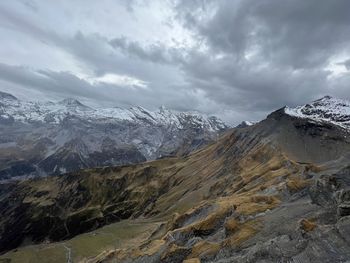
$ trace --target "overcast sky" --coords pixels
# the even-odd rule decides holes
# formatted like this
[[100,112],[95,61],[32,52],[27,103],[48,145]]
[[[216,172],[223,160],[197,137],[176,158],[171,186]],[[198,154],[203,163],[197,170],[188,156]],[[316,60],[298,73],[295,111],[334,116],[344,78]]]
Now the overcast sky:
[[259,120],[272,110],[288,105],[292,106],[305,103],[324,95],[329,95],[350,99],[350,1],[346,0],[221,0],[161,0],[157,1],[117,0],[59,0],[55,1],[39,0],[1,0],[0,5],[0,90],[12,93],[21,99],[54,100],[72,97],[94,106],[126,106],[139,105],[152,110],[162,105],[178,110],[195,110],[208,114],[216,115],[233,124],[245,120]]

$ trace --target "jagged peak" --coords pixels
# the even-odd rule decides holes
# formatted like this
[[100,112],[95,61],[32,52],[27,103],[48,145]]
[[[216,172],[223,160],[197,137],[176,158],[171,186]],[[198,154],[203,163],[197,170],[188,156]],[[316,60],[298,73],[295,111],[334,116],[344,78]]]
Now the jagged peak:
[[145,108],[141,106],[133,106],[129,108],[130,111],[137,114],[143,113],[141,114],[150,114],[150,111]]
[[306,107],[314,106],[318,106],[318,107],[322,106],[327,107],[327,109],[343,107],[350,107],[350,101],[345,99],[337,98],[332,96],[326,95],[319,99],[315,100],[310,103],[299,107],[301,107],[308,106]]
[[245,128],[253,125],[257,123],[254,121],[243,121],[238,125],[237,124],[236,128]]
[[59,100],[59,104],[64,105],[76,105],[83,106],[83,104],[79,101],[77,99],[71,98],[66,98],[64,99],[60,101]]
[[160,113],[169,112],[170,110],[164,105],[162,105],[158,108]]
[[114,107],[110,107],[92,108],[85,105],[75,98],[67,98],[60,101],[52,102],[44,102],[22,101],[13,107],[12,103],[4,103],[9,107],[4,111],[6,112],[17,120],[25,122],[30,121],[37,121],[59,123],[71,112],[76,116],[91,120],[102,120],[104,121],[112,119],[130,121],[135,121],[155,124],[158,125],[169,125],[176,126],[180,128],[184,125],[191,123],[208,127],[213,127],[214,130],[222,129],[222,127],[226,127],[220,119],[207,116],[207,115],[192,111],[186,111],[184,112],[170,109],[163,105],[157,110],[149,110],[141,106],[134,105],[128,108]]
[[333,97],[329,95],[326,95],[321,98],[318,100],[328,100],[333,99]]
[[85,105],[78,100],[74,98],[68,98],[64,99],[58,102],[59,105],[63,105],[63,106],[75,108],[76,107],[82,109],[91,109],[91,108]]
[[284,112],[289,115],[294,117],[310,119],[317,122],[328,122],[339,126],[348,130],[350,130],[350,102],[347,100],[332,97],[327,95],[306,105],[298,106],[294,108],[285,107]]
[[18,100],[16,97],[9,93],[4,92],[0,91],[0,98],[1,100],[5,99],[10,100]]

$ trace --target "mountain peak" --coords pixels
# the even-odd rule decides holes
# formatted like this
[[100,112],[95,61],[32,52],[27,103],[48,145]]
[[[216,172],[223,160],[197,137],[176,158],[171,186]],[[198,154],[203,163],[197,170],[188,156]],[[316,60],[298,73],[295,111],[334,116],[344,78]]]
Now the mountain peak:
[[71,108],[78,108],[86,110],[91,108],[87,106],[82,103],[76,99],[72,98],[67,98],[65,99],[64,99],[58,102],[58,104]]
[[161,105],[159,108],[159,110],[161,113],[167,111],[169,110],[165,107],[167,106]]
[[70,106],[73,105],[71,106],[75,105],[74,106],[76,105],[79,106],[83,106],[83,104],[79,101],[77,99],[71,98],[68,98],[64,99],[58,102],[60,103],[58,104]]
[[146,109],[141,106],[133,106],[129,108],[129,112],[130,110],[133,114],[140,115],[150,115],[150,111]]
[[310,119],[317,122],[328,122],[346,129],[350,130],[350,102],[346,100],[342,99],[335,98],[330,96],[325,96],[320,99],[314,101],[308,104],[300,106],[293,108],[286,107],[284,110],[286,114],[296,117]]
[[9,93],[4,92],[0,91],[0,100],[5,100],[3,99],[10,100],[18,100],[16,97]]
[[245,128],[253,125],[257,123],[253,121],[243,121],[238,125],[237,124],[236,128]]
[[314,101],[316,102],[317,101],[324,101],[333,99],[333,97],[329,95],[326,95],[321,98]]

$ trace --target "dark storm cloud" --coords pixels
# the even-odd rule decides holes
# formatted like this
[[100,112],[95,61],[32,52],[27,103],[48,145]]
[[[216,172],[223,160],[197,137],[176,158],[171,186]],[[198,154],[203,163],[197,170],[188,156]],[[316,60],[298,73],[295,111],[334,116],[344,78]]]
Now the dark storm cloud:
[[[302,1],[280,1],[268,0],[254,1],[247,0],[243,1],[196,1],[195,5],[190,1],[179,1],[176,6],[177,16],[184,24],[188,28],[196,32],[198,37],[204,41],[207,46],[208,50],[203,52],[195,52],[190,58],[190,62],[184,66],[189,80],[206,90],[210,96],[217,100],[241,109],[254,108],[258,111],[268,111],[284,104],[294,104],[302,103],[327,93],[340,94],[340,88],[335,87],[337,80],[329,78],[330,72],[326,67],[334,56],[342,53],[349,54],[350,28],[349,1]],[[347,61],[344,65],[348,67]]]
[[[74,24],[74,16],[78,15],[82,2],[64,2],[69,8],[64,12],[60,5],[51,7],[39,1],[22,0],[21,4],[29,13],[15,5],[0,4],[0,27],[8,39],[28,39],[28,50],[33,49],[33,54],[21,65],[6,52],[6,44],[0,48],[0,61],[7,61],[0,65],[0,78],[8,83],[63,97],[75,96],[98,101],[125,105],[138,104],[152,109],[163,103],[172,108],[184,110],[199,110],[207,113],[220,114],[228,110],[232,115],[224,118],[233,122],[240,122],[236,118],[256,119],[279,107],[304,103],[326,94],[350,98],[348,90],[350,83],[350,15],[350,2],[343,0],[332,1],[322,0],[258,0],[231,1],[197,0],[177,0],[153,2],[159,4],[170,3],[167,7],[170,11],[163,14],[161,9],[151,10],[151,5],[143,1],[125,1],[117,2],[106,0],[97,3],[93,1],[84,2],[91,6],[87,13],[79,16],[78,23]],[[147,84],[146,88],[99,81],[93,83],[84,76],[97,79],[109,74],[128,77]],[[130,13],[131,20],[119,20],[119,24],[113,26],[108,24],[120,16],[122,8]],[[163,39],[161,28],[165,23],[174,35],[171,41]],[[153,16],[163,16],[163,23],[151,29],[152,23],[146,23]],[[57,56],[59,69],[51,70],[47,65],[55,66],[54,62],[50,62],[51,55]],[[54,18],[35,19],[47,13]],[[190,39],[189,44],[181,38],[183,34]],[[110,16],[102,26],[103,15]],[[50,52],[42,57],[41,51]],[[100,28],[90,29],[100,23]],[[75,11],[70,15],[66,15],[70,10]],[[141,9],[146,10],[142,16]],[[21,46],[18,54],[23,51]],[[34,58],[37,51],[38,59]]]
[[120,50],[128,55],[130,55],[138,58],[144,60],[156,63],[169,64],[175,63],[177,62],[181,62],[183,58],[182,57],[183,55],[180,49],[174,48],[169,48],[165,46],[160,43],[156,43],[148,46],[142,46],[139,42],[131,41],[124,37],[118,37],[120,38],[115,38],[110,41],[111,46],[115,48]]
[[[168,93],[181,99],[184,94],[176,94],[172,89],[183,90],[185,87],[180,88],[174,84],[170,85],[168,83],[177,83],[181,82],[177,76],[177,69],[170,65],[168,66],[157,63],[163,63],[170,64],[170,57],[175,55],[176,50],[167,49],[160,45],[153,45],[145,48],[135,41],[131,42],[123,38],[111,40],[97,33],[87,35],[79,31],[70,37],[61,35],[51,30],[45,29],[13,14],[8,14],[4,11],[5,16],[0,19],[7,22],[10,26],[15,28],[23,33],[38,39],[48,45],[54,46],[62,50],[75,58],[82,67],[86,67],[93,71],[96,76],[101,76],[110,73],[126,75],[152,83],[152,92],[148,92],[145,97],[142,91],[134,92],[127,92],[122,96],[115,96],[117,97],[130,96],[127,98],[122,98],[123,102],[128,101],[128,105],[140,103],[145,106],[152,107],[157,107],[162,103],[169,102]],[[26,79],[29,71],[24,71],[24,67],[10,67],[11,70],[7,69],[2,65],[0,73],[3,79],[16,82],[26,86],[30,86],[35,89],[39,89],[43,85],[34,85],[32,81],[36,81],[41,84],[45,84],[41,91],[61,93],[61,96],[74,96],[93,97],[96,99],[106,100],[105,91],[102,87],[92,90],[88,83],[77,77],[72,72],[57,72],[54,81],[49,82],[34,75],[32,79]],[[181,105],[175,108],[182,108],[191,109],[188,105],[196,105],[192,103]],[[18,79],[12,76],[19,71],[23,73]],[[170,106],[176,106],[175,100]],[[121,102],[114,98],[116,104]],[[130,56],[137,59],[130,59]],[[124,92],[124,89],[117,92]],[[109,101],[112,98],[107,96]],[[153,63],[151,67],[148,63]],[[158,97],[164,94],[164,97]],[[157,100],[153,99],[158,96]],[[65,79],[69,76],[69,80]]]
[[350,70],[350,59],[347,60],[341,63],[338,64],[343,65],[344,65],[347,70]]
[[0,26],[6,28],[16,31],[19,31],[28,35],[36,38],[40,41],[49,41],[51,43],[61,42],[59,38],[54,32],[52,32],[45,30],[41,27],[34,24],[29,20],[19,14],[15,14],[2,6],[0,6]]
[[[198,105],[199,101],[185,86],[173,86],[167,89],[151,89],[130,85],[120,85],[112,84],[101,81],[96,81],[91,83],[74,75],[69,72],[56,72],[45,70],[35,71],[26,67],[18,66],[13,66],[0,63],[0,79],[7,82],[29,89],[34,89],[39,91],[44,94],[50,94],[59,99],[68,97],[81,98],[87,101],[92,101],[98,99],[105,102],[105,106],[122,106],[126,107],[142,105],[149,108],[154,109],[162,104],[166,104],[173,108],[181,110],[190,110]],[[182,102],[181,105],[177,105],[180,98]],[[130,97],[135,97],[131,102]]]
[[87,82],[83,80],[76,77],[68,72],[53,72],[41,70],[42,71],[33,71],[28,68],[20,66],[13,66],[0,63],[0,78],[3,80],[20,85],[37,89],[44,93],[47,92],[59,93],[57,94],[63,93],[70,94],[70,96],[79,96],[87,98],[94,98],[95,95],[101,96],[97,89],[93,87]]
[[[253,48],[257,48],[260,54],[269,61],[297,68],[314,67],[326,62],[331,54],[348,48],[348,42],[350,38],[350,18],[349,14],[350,2],[345,0],[334,1],[318,0],[290,0],[284,1],[268,0],[254,1],[256,0],[234,1],[223,0],[217,2],[214,15],[208,18],[205,14],[211,13],[208,9],[212,8],[213,1],[200,1],[203,5],[189,5],[187,0],[178,2],[177,9],[186,26],[197,31],[200,36],[204,38],[213,50],[233,54],[240,58],[248,51]],[[197,14],[202,11],[202,15]]]
[[195,86],[200,87],[207,91],[208,96],[227,105],[243,111],[245,110],[270,111],[282,106],[307,102],[310,99],[318,97],[327,92],[326,85],[328,72],[320,70],[297,70],[280,68],[271,65],[268,67],[257,67],[249,63],[232,63],[233,57],[227,57],[208,62],[206,55],[200,57],[192,58],[191,62],[185,65],[187,73],[189,73],[188,78]]

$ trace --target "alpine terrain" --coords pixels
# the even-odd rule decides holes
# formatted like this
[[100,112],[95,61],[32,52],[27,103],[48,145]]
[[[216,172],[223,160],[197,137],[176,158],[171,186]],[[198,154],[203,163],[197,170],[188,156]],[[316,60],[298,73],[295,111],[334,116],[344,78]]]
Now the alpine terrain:
[[21,101],[9,93],[0,92],[0,180],[16,177],[40,176],[70,172],[85,168],[136,163],[172,155],[185,155],[213,141],[229,127],[215,117],[209,117],[196,113],[175,112],[162,107],[157,112],[152,112],[140,107],[135,107],[128,109],[116,108],[107,108],[93,109],[74,99],[67,99],[57,102],[43,102]]
[[181,262],[187,263],[210,262],[346,262],[350,259],[350,128],[349,124],[350,102],[329,97],[325,97],[300,107],[278,109],[261,122],[245,127],[232,129],[223,135],[215,142],[184,156],[174,156],[137,164],[86,169],[66,174],[20,181],[2,182],[0,190],[0,246],[2,262]]

